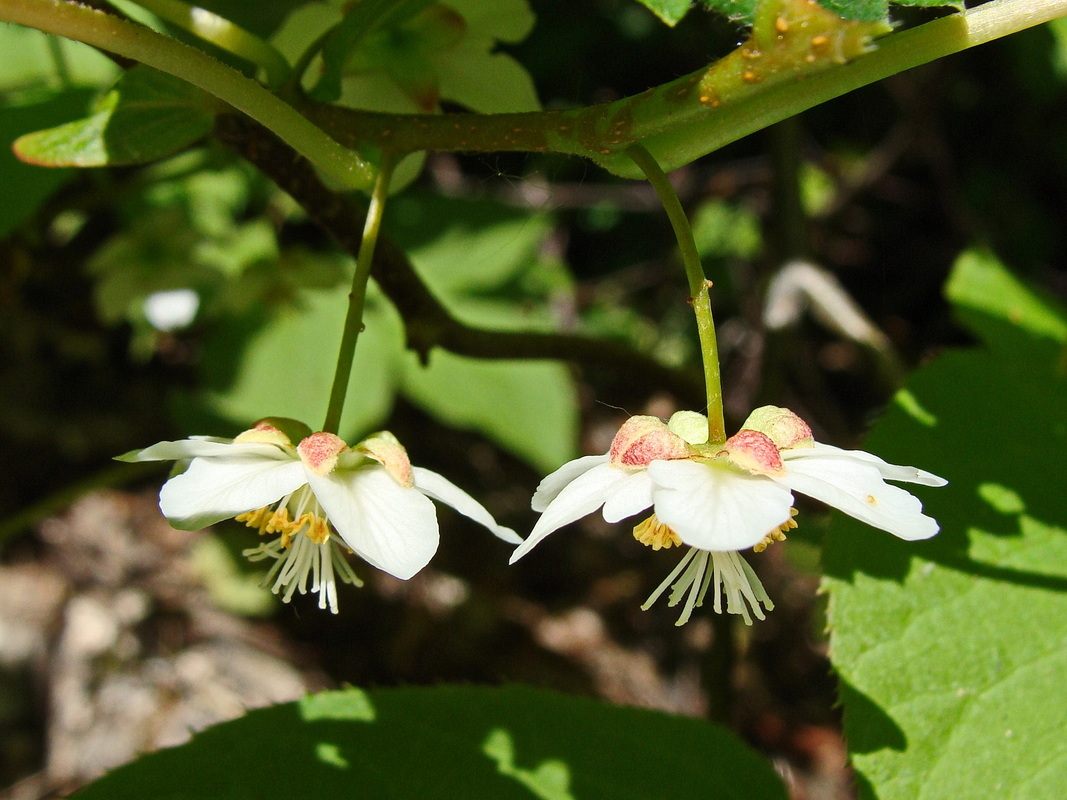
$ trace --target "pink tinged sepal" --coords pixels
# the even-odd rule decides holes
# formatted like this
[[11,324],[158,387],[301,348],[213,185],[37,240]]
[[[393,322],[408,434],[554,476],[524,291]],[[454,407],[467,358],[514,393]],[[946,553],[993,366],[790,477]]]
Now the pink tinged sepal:
[[765,435],[780,449],[813,447],[814,443],[813,433],[807,423],[789,409],[769,405],[754,409],[741,427],[742,431],[747,430],[757,431]]
[[349,447],[341,438],[334,434],[326,432],[318,432],[312,434],[301,441],[297,448],[301,461],[309,472],[320,477],[330,474],[336,466],[339,456]]
[[786,474],[778,447],[767,435],[754,430],[741,430],[727,441],[715,457],[726,458],[747,471],[757,475],[780,476]]
[[652,461],[682,459],[692,457],[693,453],[686,441],[679,436],[671,432],[667,425],[657,417],[640,415],[629,418],[621,427],[614,438],[609,451],[609,462],[614,468],[630,469],[647,467]]
[[410,488],[416,485],[411,463],[407,452],[394,435],[387,431],[382,431],[362,441],[355,449],[364,453],[384,466],[387,471],[401,487]]
[[293,442],[298,442],[310,435],[314,432],[305,424],[297,420],[281,417],[267,417],[257,421],[250,429],[241,433],[233,440],[238,443],[259,441],[278,444],[284,446],[291,446]]

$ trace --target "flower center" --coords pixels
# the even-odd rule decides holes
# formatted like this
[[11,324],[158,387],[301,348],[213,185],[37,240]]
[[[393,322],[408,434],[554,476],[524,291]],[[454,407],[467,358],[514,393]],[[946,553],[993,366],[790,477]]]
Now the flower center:
[[798,528],[798,524],[794,519],[798,512],[797,508],[790,508],[790,518],[781,525],[770,532],[759,542],[753,546],[753,552],[762,552],[769,546],[775,542],[786,541],[786,531]]
[[680,546],[682,542],[676,533],[670,528],[659,521],[655,514],[651,516],[633,528],[634,538],[646,546],[650,546],[653,550],[668,549],[674,546]]
[[274,507],[268,506],[235,516],[235,520],[258,530],[261,535],[281,533],[281,546],[286,549],[290,547],[294,537],[302,533],[314,544],[322,544],[330,538],[329,523],[310,487],[305,485],[281,500]]

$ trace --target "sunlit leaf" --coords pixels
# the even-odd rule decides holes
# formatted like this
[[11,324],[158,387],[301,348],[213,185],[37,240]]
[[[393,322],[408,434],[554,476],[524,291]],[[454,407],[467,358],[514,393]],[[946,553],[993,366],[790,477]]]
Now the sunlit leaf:
[[23,161],[44,166],[90,167],[144,163],[170,155],[202,138],[210,131],[214,119],[208,95],[186,82],[146,67],[136,67],[122,76],[114,89],[105,96],[92,115],[57,127],[24,135],[15,142],[14,150]]
[[[890,14],[890,5],[920,7],[950,7],[961,11],[964,7],[962,0],[891,0],[820,0],[820,4],[847,19],[870,21],[884,20]],[[749,24],[753,21],[759,0],[698,0],[699,3],[732,19]],[[685,0],[637,0],[667,24],[673,26],[683,18],[691,6],[696,5]]]
[[609,706],[592,700],[527,688],[440,687],[362,691],[357,689],[310,695],[303,700],[257,711],[202,732],[186,745],[151,754],[102,778],[74,795],[81,799],[161,798],[337,797],[526,800],[584,800],[588,798],[646,800],[650,798],[738,800],[785,800],[785,791],[773,768],[724,729],[703,721],[640,709]]
[[981,347],[948,352],[914,375],[901,402],[876,426],[865,447],[891,461],[920,465],[949,479],[949,487],[921,492],[927,508],[942,524],[940,535],[925,543],[905,543],[845,520],[836,524],[826,553],[834,661],[841,678],[846,732],[864,799],[899,800],[922,798],[1057,798],[1067,795],[1067,754],[1062,735],[1062,689],[1067,677],[1067,522],[1059,487],[1067,486],[1067,311],[1018,282],[988,254],[970,253],[959,259],[947,291],[961,318],[984,341]]

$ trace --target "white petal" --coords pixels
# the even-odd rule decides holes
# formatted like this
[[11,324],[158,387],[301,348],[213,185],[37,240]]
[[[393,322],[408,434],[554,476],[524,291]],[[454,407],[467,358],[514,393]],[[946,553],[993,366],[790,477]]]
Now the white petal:
[[928,539],[939,531],[938,522],[922,513],[922,505],[918,498],[901,488],[885,483],[878,465],[850,457],[814,457],[799,459],[791,459],[786,462],[787,476],[774,479],[795,491],[817,499],[866,523],[907,540]]
[[603,458],[600,463],[589,469],[566,485],[554,498],[541,515],[527,539],[513,551],[509,563],[514,563],[552,532],[598,509],[611,494],[616,485],[626,480],[629,473],[611,466]]
[[354,470],[336,470],[325,477],[308,474],[310,485],[323,509],[345,543],[358,555],[376,567],[403,580],[409,579],[424,567],[438,550],[439,530],[434,505],[419,490],[400,486],[381,465],[376,464]]
[[800,448],[793,450],[784,450],[781,454],[785,461],[800,459],[829,457],[856,461],[874,466],[884,479],[933,486],[944,486],[948,482],[943,478],[915,467],[890,464],[879,457],[865,451],[853,450],[846,450],[817,442],[813,448]]
[[132,451],[117,457],[117,460],[129,462],[163,460],[179,460],[197,457],[207,457],[240,458],[255,457],[282,460],[296,458],[295,452],[289,456],[284,449],[277,445],[266,443],[233,443],[232,440],[213,437],[191,437],[183,440],[161,442],[138,451]]
[[499,525],[488,511],[469,495],[440,475],[426,468],[414,467],[412,469],[416,488],[427,496],[450,506],[460,513],[484,526],[501,539],[512,544],[519,544],[523,540],[512,529]]
[[532,509],[537,512],[543,512],[566,486],[580,476],[594,467],[607,462],[609,455],[602,455],[581,457],[566,463],[554,472],[545,477],[540,483],[532,499],[531,504]]
[[604,504],[603,513],[604,519],[610,523],[614,523],[648,509],[652,504],[652,490],[654,485],[646,470],[642,470],[628,475],[624,480],[613,486]]
[[195,457],[187,470],[166,482],[160,493],[160,508],[171,524],[180,529],[196,530],[245,512],[268,506],[307,483],[301,462],[271,458],[256,457],[219,459]]
[[741,473],[726,465],[683,460],[670,461],[654,461],[649,465],[648,473],[656,485],[652,492],[655,512],[659,520],[674,530],[686,544],[705,550],[716,551],[740,550],[754,545],[789,519],[793,496],[789,491],[766,477]]

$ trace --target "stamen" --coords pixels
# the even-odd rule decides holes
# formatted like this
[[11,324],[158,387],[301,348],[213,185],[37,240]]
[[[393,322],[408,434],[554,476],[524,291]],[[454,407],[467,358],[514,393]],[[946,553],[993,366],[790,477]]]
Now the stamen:
[[797,508],[790,508],[790,518],[779,527],[771,531],[759,542],[752,547],[754,552],[762,552],[769,546],[775,542],[785,541],[787,537],[784,532],[798,528],[798,524],[794,518],[798,513]]
[[702,606],[707,592],[713,589],[715,613],[722,613],[722,600],[725,595],[727,613],[741,615],[747,625],[752,625],[752,615],[761,620],[765,619],[764,609],[773,610],[774,606],[757,576],[737,551],[709,551],[692,548],[641,607],[646,611],[670,584],[672,589],[667,606],[673,607],[685,600],[677,625],[683,625],[689,620],[693,609]]
[[[338,614],[337,580],[359,587],[364,586],[342,553],[335,540],[330,539],[326,521],[317,517],[322,526],[315,523],[306,531],[291,529],[272,541],[244,550],[242,554],[254,562],[271,558],[275,561],[259,586],[281,596],[283,602],[290,602],[295,593],[307,594],[309,573],[311,580],[310,591],[319,594],[319,607]],[[308,533],[326,533],[322,541],[315,541]]]
[[635,539],[645,545],[650,546],[653,550],[668,549],[673,546],[681,546],[681,540],[673,530],[659,521],[655,514],[651,516],[633,528],[633,534]]
[[667,577],[653,592],[641,607],[642,610],[648,610],[651,606],[660,596],[663,592],[682,571],[698,551],[697,548],[690,548],[679,564],[675,568]]

